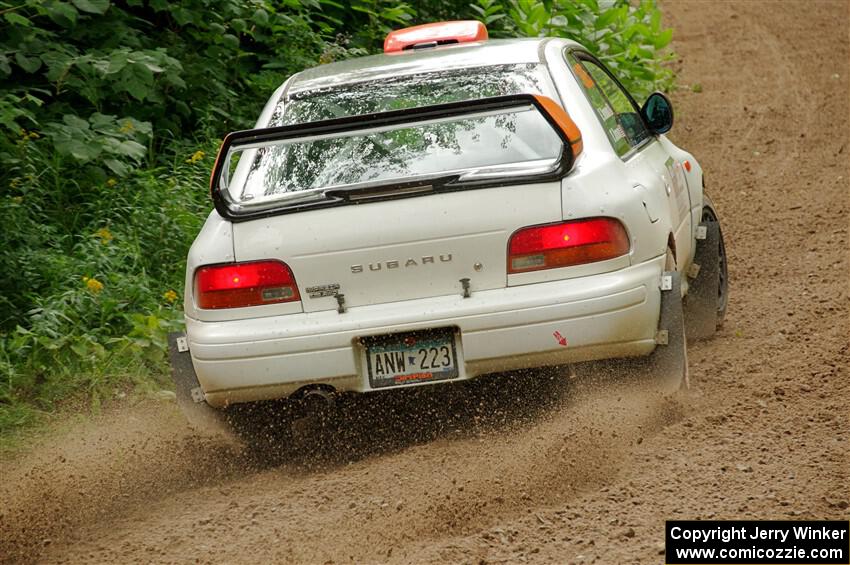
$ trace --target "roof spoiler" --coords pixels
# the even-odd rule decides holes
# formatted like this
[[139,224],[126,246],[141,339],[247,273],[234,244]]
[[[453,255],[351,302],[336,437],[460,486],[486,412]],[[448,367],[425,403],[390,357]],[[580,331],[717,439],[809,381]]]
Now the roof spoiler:
[[[533,105],[551,125],[564,144],[564,150],[557,168],[543,175],[535,174],[526,179],[512,177],[512,182],[534,182],[550,177],[562,177],[570,171],[583,148],[581,133],[567,112],[551,98],[536,94],[515,94],[376,113],[358,115],[306,123],[233,132],[226,135],[219,149],[210,180],[211,196],[220,215],[232,221],[242,221],[272,215],[269,211],[237,211],[227,190],[221,187],[222,170],[231,148],[248,146],[308,137],[324,136],[398,125],[410,125],[431,120],[478,114],[483,112],[505,110]],[[489,184],[504,184],[494,181]]]

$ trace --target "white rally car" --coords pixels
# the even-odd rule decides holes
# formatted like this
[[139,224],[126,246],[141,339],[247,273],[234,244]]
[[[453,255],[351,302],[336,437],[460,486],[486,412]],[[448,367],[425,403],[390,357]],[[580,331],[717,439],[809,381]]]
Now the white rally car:
[[238,404],[380,390],[459,381],[492,373],[602,359],[645,357],[662,391],[687,385],[686,338],[712,335],[725,314],[727,294],[725,254],[716,212],[703,191],[702,171],[695,158],[664,137],[674,121],[669,99],[657,92],[639,107],[613,74],[581,45],[564,39],[488,40],[483,24],[468,21],[431,24],[393,32],[386,38],[385,53],[307,69],[289,78],[271,97],[253,130],[231,133],[224,139],[210,182],[215,206],[188,255],[185,294],[186,334],[171,337],[171,357],[179,401],[192,422],[208,426]]

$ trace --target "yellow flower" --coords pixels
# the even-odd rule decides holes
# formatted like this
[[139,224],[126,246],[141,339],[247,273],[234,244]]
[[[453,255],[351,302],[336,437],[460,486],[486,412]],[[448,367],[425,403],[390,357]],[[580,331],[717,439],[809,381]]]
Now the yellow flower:
[[40,138],[39,134],[33,131],[29,132],[25,129],[21,128],[19,131],[19,134],[23,142],[26,142],[30,140]]
[[83,280],[88,290],[96,294],[103,290],[104,286],[101,282],[94,278],[84,277],[83,276]]
[[109,178],[106,182],[107,186],[112,187],[113,187],[117,184],[117,180],[114,178]]
[[205,154],[203,151],[199,150],[192,154],[190,158],[186,160],[187,163],[191,163],[193,164],[200,160],[204,158]]
[[173,290],[167,290],[163,295],[163,297],[167,302],[172,303],[178,298],[178,294]]
[[111,233],[107,228],[102,228],[96,231],[95,235],[101,239],[101,243],[105,245],[109,243],[113,239],[113,235]]
[[135,128],[133,124],[130,120],[126,120],[120,129],[120,133],[128,133],[133,132]]
[[12,197],[12,201],[17,204],[21,204],[23,201],[23,197],[21,196],[14,196],[16,197]]
[[11,188],[15,188],[21,184],[21,180],[23,180],[19,177],[17,177],[12,179],[11,178],[10,185]]

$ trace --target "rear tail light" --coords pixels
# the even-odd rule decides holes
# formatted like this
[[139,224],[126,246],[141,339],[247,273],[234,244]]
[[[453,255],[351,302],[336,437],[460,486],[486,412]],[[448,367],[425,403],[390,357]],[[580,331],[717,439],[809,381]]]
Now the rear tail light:
[[535,226],[521,229],[513,234],[509,243],[508,273],[518,273],[583,264],[611,259],[627,254],[630,248],[629,238],[622,223],[612,218],[594,218],[541,226]]
[[300,300],[298,289],[291,271],[287,265],[278,260],[261,261],[207,266],[197,269],[195,276],[195,293],[198,306],[203,309],[218,309],[242,307],[289,302]]

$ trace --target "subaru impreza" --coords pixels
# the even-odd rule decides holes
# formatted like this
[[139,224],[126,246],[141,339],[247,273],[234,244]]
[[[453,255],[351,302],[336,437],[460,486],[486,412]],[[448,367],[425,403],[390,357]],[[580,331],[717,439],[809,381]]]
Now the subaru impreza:
[[228,134],[221,147],[211,178],[213,209],[188,254],[185,289],[185,334],[171,336],[171,352],[178,397],[191,421],[208,424],[235,404],[452,383],[495,373],[605,359],[645,358],[659,390],[672,391],[688,385],[686,340],[710,336],[726,314],[727,293],[726,258],[716,210],[706,193],[698,160],[664,136],[673,126],[673,111],[667,96],[655,92],[640,106],[604,64],[578,43],[559,38],[491,40],[480,21],[436,23],[395,31],[386,38],[384,53],[315,67],[293,75],[273,93],[253,129]]

